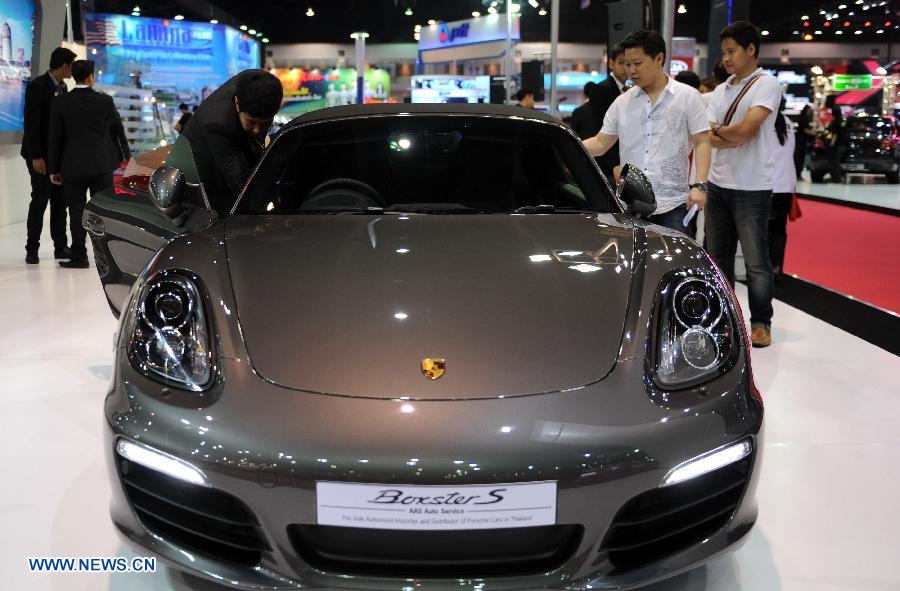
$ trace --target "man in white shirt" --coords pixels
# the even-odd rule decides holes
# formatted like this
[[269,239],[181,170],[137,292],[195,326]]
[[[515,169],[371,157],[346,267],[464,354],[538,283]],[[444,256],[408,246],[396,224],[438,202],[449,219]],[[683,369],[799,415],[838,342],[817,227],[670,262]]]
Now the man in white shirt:
[[[709,126],[703,101],[695,89],[670,79],[664,70],[666,48],[663,39],[656,31],[642,30],[630,34],[622,41],[628,74],[634,85],[614,101],[607,113],[601,131],[594,137],[583,141],[593,156],[602,155],[618,142],[621,164],[628,163],[641,169],[651,181],[657,202],[656,212],[649,218],[651,222],[693,235],[693,227],[685,227],[683,222],[689,207],[695,204],[702,209],[706,201],[706,183],[710,160]],[[698,183],[690,186],[688,179],[689,163],[688,154],[694,148]]]
[[706,211],[705,229],[707,251],[733,285],[736,245],[740,242],[747,269],[751,327],[751,342],[754,347],[765,347],[771,343],[771,326],[774,280],[767,242],[767,227],[771,209],[773,183],[775,132],[774,122],[782,95],[780,84],[757,65],[761,35],[754,25],[746,21],[737,21],[720,32],[723,63],[730,77],[712,92],[708,105],[708,113],[713,134],[712,141],[716,154],[709,176],[709,196]]

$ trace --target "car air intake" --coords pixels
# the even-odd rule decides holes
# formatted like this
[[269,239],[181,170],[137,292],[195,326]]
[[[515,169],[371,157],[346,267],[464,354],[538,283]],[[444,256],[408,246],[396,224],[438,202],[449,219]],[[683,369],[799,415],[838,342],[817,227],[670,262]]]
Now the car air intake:
[[743,460],[679,484],[646,492],[632,499],[617,513],[600,549],[608,554],[610,562],[617,573],[635,569],[676,553],[707,538],[723,527],[734,512],[746,487],[753,455]]
[[416,578],[477,578],[522,575],[550,572],[562,566],[576,551],[583,535],[583,525],[562,525],[468,531],[400,531],[312,525],[291,525],[288,532],[296,550],[303,560],[313,568],[331,573]]
[[262,552],[270,550],[259,528],[257,519],[241,501],[221,491],[183,482],[127,460],[119,456],[119,468],[126,495],[137,516],[147,529],[178,545],[219,560],[252,566],[259,562]]

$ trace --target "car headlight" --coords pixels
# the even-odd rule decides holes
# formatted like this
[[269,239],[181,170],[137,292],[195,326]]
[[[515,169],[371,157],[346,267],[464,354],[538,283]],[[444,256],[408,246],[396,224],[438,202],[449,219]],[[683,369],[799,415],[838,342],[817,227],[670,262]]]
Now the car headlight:
[[735,315],[727,293],[713,274],[692,269],[673,272],[667,277],[657,298],[655,340],[651,342],[651,362],[655,380],[660,387],[666,389],[685,388],[708,381],[728,370],[736,358],[740,345],[740,334],[737,328]]
[[199,288],[195,281],[177,272],[165,271],[153,277],[144,284],[138,296],[128,346],[129,356],[133,366],[147,376],[167,384],[194,391],[201,391],[207,388],[212,379],[213,356],[211,346],[210,333]]

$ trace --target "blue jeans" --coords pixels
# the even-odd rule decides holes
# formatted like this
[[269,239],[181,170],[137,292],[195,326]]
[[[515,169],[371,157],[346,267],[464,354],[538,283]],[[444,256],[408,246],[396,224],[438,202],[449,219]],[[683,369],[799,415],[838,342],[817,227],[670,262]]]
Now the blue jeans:
[[696,215],[692,218],[687,227],[683,226],[683,220],[687,213],[687,206],[683,204],[671,210],[660,214],[653,214],[648,219],[649,222],[682,232],[693,238],[696,236]]
[[722,188],[710,183],[705,213],[706,248],[712,258],[733,286],[735,279],[735,257],[737,244],[740,240],[747,271],[751,325],[770,325],[773,313],[772,303],[774,282],[773,272],[768,250],[768,222],[770,215],[773,191],[747,191]]

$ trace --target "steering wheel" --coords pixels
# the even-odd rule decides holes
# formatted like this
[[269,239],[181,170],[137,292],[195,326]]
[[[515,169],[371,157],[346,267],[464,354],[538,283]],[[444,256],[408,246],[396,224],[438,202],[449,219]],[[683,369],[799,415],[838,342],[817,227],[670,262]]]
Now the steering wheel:
[[342,207],[362,208],[369,207],[386,207],[386,201],[371,185],[352,178],[335,178],[321,183],[309,191],[299,209],[303,210]]

